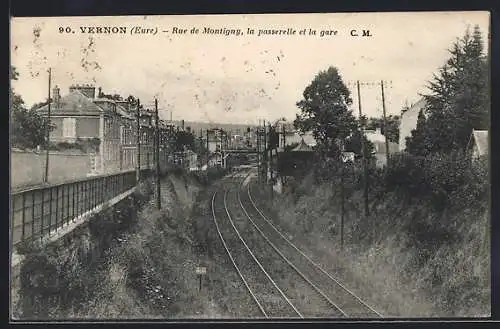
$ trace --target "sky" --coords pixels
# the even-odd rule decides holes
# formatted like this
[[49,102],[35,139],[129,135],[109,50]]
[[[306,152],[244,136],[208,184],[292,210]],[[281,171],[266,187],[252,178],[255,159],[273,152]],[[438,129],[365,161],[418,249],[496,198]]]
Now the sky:
[[[63,97],[71,84],[93,84],[107,94],[135,95],[147,106],[154,104],[154,97],[158,98],[160,118],[178,120],[229,123],[256,124],[260,119],[274,120],[283,117],[291,121],[300,110],[296,106],[304,90],[317,73],[331,66],[336,67],[352,93],[354,115],[358,115],[358,100],[355,82],[361,81],[361,101],[363,114],[373,117],[382,117],[382,105],[380,81],[385,81],[385,101],[387,115],[400,113],[403,106],[418,101],[420,93],[425,93],[427,83],[449,57],[447,50],[457,38],[462,37],[468,27],[479,25],[486,41],[489,27],[489,12],[415,12],[409,13],[276,14],[254,15],[208,15],[152,16],[17,18],[11,18],[11,64],[15,66],[20,75],[13,87],[29,106],[48,98],[48,68],[52,73],[51,84],[59,86]],[[97,26],[126,27],[126,34],[90,34],[81,32]],[[202,34],[205,27],[212,29],[241,29],[241,35]],[[294,35],[258,35],[259,30],[296,30]],[[350,31],[369,30],[371,37],[351,36]],[[156,34],[133,33],[135,26],[156,31]],[[321,31],[338,31],[334,34],[321,36]],[[187,33],[174,33],[174,27],[178,30],[187,29]],[[198,34],[190,34],[192,28],[200,29]],[[309,29],[316,30],[316,35],[309,35]],[[255,34],[248,34],[248,28],[253,29]],[[306,28],[306,35],[298,34]]]

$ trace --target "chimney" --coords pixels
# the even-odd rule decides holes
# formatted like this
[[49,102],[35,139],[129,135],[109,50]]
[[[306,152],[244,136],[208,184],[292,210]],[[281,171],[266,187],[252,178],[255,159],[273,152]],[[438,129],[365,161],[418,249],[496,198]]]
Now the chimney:
[[86,96],[90,98],[94,99],[96,95],[95,94],[95,86],[89,84],[81,85],[77,85],[79,84],[70,86],[69,91],[71,92],[77,90]]
[[53,102],[56,108],[58,108],[60,103],[60,90],[58,86],[56,85],[53,89],[53,98],[52,96]]

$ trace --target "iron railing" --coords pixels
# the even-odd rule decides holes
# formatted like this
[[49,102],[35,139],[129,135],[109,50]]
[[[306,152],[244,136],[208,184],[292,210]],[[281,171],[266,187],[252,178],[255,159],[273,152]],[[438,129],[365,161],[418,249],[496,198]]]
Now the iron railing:
[[[58,184],[53,184],[11,192],[11,220],[12,242],[15,245],[22,241],[32,239],[41,238],[52,233],[74,221],[80,216],[106,202],[136,186],[136,171],[127,171],[114,174],[103,175],[86,178]],[[141,174],[148,174],[148,170],[143,170]]]

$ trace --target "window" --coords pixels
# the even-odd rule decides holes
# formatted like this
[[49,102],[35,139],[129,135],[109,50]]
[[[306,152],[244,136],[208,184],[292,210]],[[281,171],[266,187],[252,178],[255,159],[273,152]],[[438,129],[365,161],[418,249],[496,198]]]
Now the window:
[[76,119],[74,118],[64,118],[63,121],[63,137],[70,138],[75,138],[76,136]]

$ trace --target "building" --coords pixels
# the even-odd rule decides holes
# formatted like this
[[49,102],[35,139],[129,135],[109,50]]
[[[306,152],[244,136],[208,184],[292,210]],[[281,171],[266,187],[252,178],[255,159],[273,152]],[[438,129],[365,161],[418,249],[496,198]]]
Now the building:
[[[279,147],[280,151],[282,150],[284,145],[293,145],[300,144],[303,142],[310,147],[314,147],[317,143],[312,133],[313,132],[307,132],[302,134],[302,133],[294,128],[292,124],[286,124],[278,126],[278,130],[279,136]],[[283,134],[283,126],[285,129],[285,134]]]
[[487,156],[489,154],[489,150],[488,131],[486,130],[474,130],[473,128],[467,147],[467,151],[471,156],[472,159],[477,159],[483,156]]
[[[381,132],[380,127],[375,130],[365,130],[366,137],[374,146],[374,152],[376,164],[377,167],[384,167],[387,163],[387,150],[385,142],[385,136]],[[389,141],[388,143],[389,149],[389,154],[393,154],[399,152],[399,144]]]
[[222,130],[218,129],[211,129],[207,131],[208,143],[208,148],[209,152],[214,153],[212,152],[217,152],[224,148],[227,148],[227,145],[223,145],[226,141],[224,137],[224,133],[225,134]]
[[424,110],[427,104],[424,98],[421,98],[418,102],[406,108],[402,111],[400,123],[399,134],[399,151],[406,151],[406,137],[411,137],[412,130],[416,129],[417,122],[419,113]]
[[[105,98],[96,98],[96,91],[94,85],[73,85],[69,87],[69,92],[64,96],[60,96],[60,89],[56,86],[53,90],[50,119],[55,126],[49,137],[52,142],[83,143],[95,144],[95,150],[98,154],[95,162],[96,172],[120,169],[122,155],[120,146],[123,138],[122,128],[132,124],[134,118],[128,114],[127,108],[113,100]],[[38,114],[46,117],[48,113],[48,104],[36,110]]]

